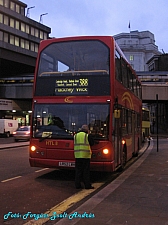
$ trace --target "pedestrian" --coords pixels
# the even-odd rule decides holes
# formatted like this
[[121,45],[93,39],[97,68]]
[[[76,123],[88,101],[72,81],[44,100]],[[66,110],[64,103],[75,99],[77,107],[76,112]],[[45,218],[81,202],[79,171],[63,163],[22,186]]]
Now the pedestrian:
[[74,135],[74,147],[75,165],[75,185],[76,189],[78,189],[82,188],[81,183],[83,181],[85,188],[86,189],[94,189],[90,182],[90,162],[92,151],[91,153],[91,148],[90,146],[94,145],[94,141],[89,134],[88,135],[89,130],[87,125],[83,125],[78,133]]
[[151,138],[150,135],[147,139],[148,143],[148,146],[150,146],[150,142]]

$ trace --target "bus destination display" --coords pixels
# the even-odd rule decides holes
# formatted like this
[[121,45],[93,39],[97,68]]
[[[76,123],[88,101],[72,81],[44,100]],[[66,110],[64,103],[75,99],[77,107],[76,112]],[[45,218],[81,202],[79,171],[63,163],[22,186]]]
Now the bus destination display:
[[71,79],[56,79],[55,86],[55,95],[88,95],[89,81],[87,78],[73,78]]

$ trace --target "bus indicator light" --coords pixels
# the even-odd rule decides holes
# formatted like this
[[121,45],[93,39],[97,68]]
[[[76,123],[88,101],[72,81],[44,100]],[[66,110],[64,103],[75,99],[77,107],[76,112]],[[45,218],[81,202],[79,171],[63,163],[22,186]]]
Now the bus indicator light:
[[109,150],[107,149],[103,149],[103,152],[106,156],[109,152]]
[[126,141],[124,140],[122,140],[122,144],[125,145]]

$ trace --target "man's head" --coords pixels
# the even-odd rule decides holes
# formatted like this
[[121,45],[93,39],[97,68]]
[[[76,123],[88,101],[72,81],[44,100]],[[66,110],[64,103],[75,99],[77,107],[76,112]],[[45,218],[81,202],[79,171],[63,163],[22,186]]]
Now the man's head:
[[89,130],[88,126],[86,125],[82,125],[81,130],[81,131],[88,132]]

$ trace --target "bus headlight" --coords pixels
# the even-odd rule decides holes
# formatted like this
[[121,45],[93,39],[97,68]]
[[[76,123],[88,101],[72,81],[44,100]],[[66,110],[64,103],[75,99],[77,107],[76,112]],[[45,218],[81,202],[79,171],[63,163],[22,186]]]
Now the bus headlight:
[[30,150],[34,152],[36,149],[36,147],[35,146],[31,146]]
[[109,150],[107,149],[103,149],[103,154],[107,155],[109,152]]
[[126,142],[123,138],[122,143],[124,146],[126,143]]

